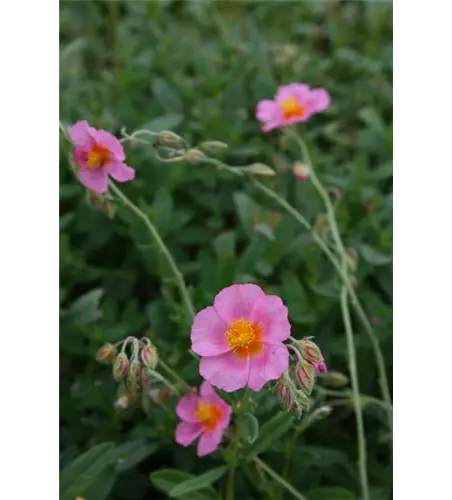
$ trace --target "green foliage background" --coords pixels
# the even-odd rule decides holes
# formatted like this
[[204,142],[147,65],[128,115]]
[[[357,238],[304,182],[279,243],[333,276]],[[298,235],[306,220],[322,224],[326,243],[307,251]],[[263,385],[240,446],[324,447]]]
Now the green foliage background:
[[[60,3],[60,117],[66,125],[82,119],[119,135],[120,127],[174,130],[192,144],[208,139],[224,141],[231,147],[224,160],[235,166],[259,161],[273,166],[278,176],[269,183],[313,223],[322,206],[310,183],[295,182],[289,167],[300,156],[296,148],[283,142],[279,133],[262,134],[254,115],[257,101],[273,96],[278,85],[299,81],[328,89],[332,97],[331,108],[302,126],[324,184],[341,191],[337,212],[345,243],[359,254],[357,281],[359,295],[382,343],[390,379],[392,370],[392,8],[390,2],[197,2],[75,2]],[[195,361],[188,356],[189,328],[176,288],[141,223],[121,208],[113,221],[87,206],[84,190],[71,176],[67,162],[67,144],[60,143],[60,315],[61,319],[60,360],[60,462],[62,469],[90,447],[112,441],[96,452],[109,454],[101,470],[95,470],[96,480],[79,493],[89,500],[136,500],[165,497],[165,476],[151,483],[149,474],[163,468],[179,469],[195,476],[224,463],[218,455],[198,460],[194,448],[182,449],[172,440],[176,419],[155,406],[146,414],[137,408],[120,413],[115,410],[116,388],[108,368],[94,362],[95,351],[104,341],[116,341],[129,334],[153,338],[167,360],[194,386],[200,382]],[[206,307],[221,288],[236,282],[252,281],[281,296],[289,308],[294,337],[314,335],[330,369],[347,373],[346,347],[338,299],[339,282],[331,266],[301,227],[241,180],[212,169],[185,164],[160,164],[148,146],[126,147],[128,163],[136,168],[138,178],[123,189],[153,220],[184,274],[197,308]],[[331,415],[300,435],[293,450],[288,480],[311,500],[343,500],[360,498],[356,467],[356,437],[354,413],[350,405],[337,405]],[[390,442],[381,408],[368,404],[365,408],[369,476],[373,500],[391,499],[392,469],[389,450]],[[260,477],[253,466],[245,464],[237,478],[236,492],[238,499],[291,498],[266,476]],[[361,393],[380,398],[372,350],[361,326],[355,321]],[[289,438],[297,426],[295,422],[283,439],[272,440],[261,456],[281,474]],[[278,412],[277,402],[264,393],[258,397],[257,413],[261,426]],[[205,489],[200,498],[221,498],[225,478],[215,482],[215,490]],[[172,411],[177,398],[171,398],[167,404]]]

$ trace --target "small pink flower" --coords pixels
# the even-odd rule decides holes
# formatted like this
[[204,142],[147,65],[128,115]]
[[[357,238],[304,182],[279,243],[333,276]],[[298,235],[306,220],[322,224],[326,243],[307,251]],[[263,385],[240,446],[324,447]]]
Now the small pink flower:
[[108,187],[108,174],[119,182],[125,182],[135,179],[135,170],[124,163],[125,155],[121,144],[116,137],[104,130],[98,130],[89,126],[87,120],[83,120],[78,122],[69,128],[69,135],[75,146],[74,158],[79,167],[79,179],[82,184],[89,189],[98,193],[104,193]]
[[214,304],[200,311],[195,317],[191,331],[192,350],[203,357],[200,362],[200,374],[213,385],[227,392],[231,392],[247,386],[254,391],[259,391],[267,381],[279,379],[290,363],[288,349],[283,343],[290,335],[290,326],[287,308],[279,297],[265,294],[259,286],[252,284],[240,284],[225,288],[215,297]]
[[311,89],[307,84],[293,83],[286,86],[280,86],[274,100],[263,100],[258,103],[256,111],[256,117],[259,121],[264,122],[262,129],[265,132],[287,125],[308,120],[313,114],[318,113],[326,109],[330,103],[330,97],[328,93],[325,89]]
[[229,425],[232,411],[230,406],[217,395],[209,382],[205,381],[200,385],[200,393],[199,397],[194,391],[181,398],[176,408],[176,413],[182,421],[178,425],[176,429],[175,439],[178,444],[187,447],[199,437],[197,451],[197,455],[200,457],[214,452],[220,443],[224,432]]

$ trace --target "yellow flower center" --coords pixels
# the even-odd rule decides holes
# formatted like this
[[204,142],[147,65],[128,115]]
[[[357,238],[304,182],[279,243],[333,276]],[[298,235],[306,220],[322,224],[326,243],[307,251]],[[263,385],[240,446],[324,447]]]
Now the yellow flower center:
[[94,169],[102,167],[109,161],[110,157],[110,152],[105,148],[96,144],[95,143],[90,152],[88,153],[86,161],[86,168]]
[[280,103],[283,113],[285,119],[297,118],[301,118],[305,114],[306,110],[305,105],[301,104],[293,97],[289,97]]
[[229,346],[238,358],[242,358],[250,356],[254,356],[261,353],[263,345],[262,339],[263,329],[263,325],[256,325],[244,319],[240,319],[231,322],[228,329],[225,334]]
[[217,406],[213,404],[206,403],[200,402],[197,409],[194,414],[196,418],[200,421],[205,430],[210,431],[214,431],[218,423],[223,417],[223,411]]

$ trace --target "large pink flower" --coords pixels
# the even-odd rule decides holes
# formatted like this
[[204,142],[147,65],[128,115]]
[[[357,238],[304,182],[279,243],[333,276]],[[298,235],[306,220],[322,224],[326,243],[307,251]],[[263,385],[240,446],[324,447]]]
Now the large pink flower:
[[211,453],[216,450],[221,441],[223,433],[230,423],[231,413],[231,407],[216,394],[209,382],[205,381],[200,385],[200,395],[193,393],[184,396],[179,402],[176,408],[176,413],[182,421],[177,425],[175,439],[177,443],[183,446],[188,446],[199,437],[197,453],[200,457]]
[[69,128],[69,134],[75,146],[74,158],[79,166],[79,179],[82,184],[89,189],[98,193],[104,193],[108,187],[108,174],[119,182],[125,182],[135,179],[135,170],[124,163],[125,155],[121,144],[116,137],[104,130],[98,130],[89,126],[87,120],[83,120],[78,122]]
[[214,305],[201,310],[195,317],[191,331],[192,350],[203,357],[200,362],[200,375],[214,385],[228,393],[247,386],[255,391],[259,391],[267,381],[279,379],[288,366],[289,360],[288,348],[282,343],[290,336],[290,324],[288,318],[288,311],[279,297],[265,294],[259,286],[253,284],[231,285],[223,290],[215,297]]
[[258,103],[256,111],[256,117],[259,121],[264,122],[262,129],[265,132],[298,122],[302,122],[308,120],[313,114],[318,113],[326,109],[330,103],[330,97],[328,93],[325,89],[311,89],[307,84],[293,83],[286,86],[280,86],[274,100],[263,100]]

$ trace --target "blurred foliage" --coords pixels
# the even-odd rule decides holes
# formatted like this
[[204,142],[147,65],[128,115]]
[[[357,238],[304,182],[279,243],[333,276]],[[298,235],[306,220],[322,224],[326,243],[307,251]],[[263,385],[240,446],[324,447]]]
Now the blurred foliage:
[[[332,97],[332,108],[302,126],[323,183],[340,191],[336,209],[345,243],[358,254],[357,284],[360,297],[382,343],[390,379],[392,366],[392,4],[387,2],[282,2],[129,1],[95,2],[60,2],[60,116],[65,125],[83,119],[119,135],[120,128],[173,129],[191,143],[217,139],[230,145],[223,159],[234,166],[263,161],[278,170],[277,179],[266,181],[313,222],[323,207],[309,182],[295,182],[289,168],[300,156],[295,146],[284,143],[279,132],[263,135],[254,116],[257,101],[274,96],[278,85],[299,81],[328,89]],[[170,275],[140,222],[121,207],[113,220],[87,206],[84,189],[72,178],[67,165],[67,146],[62,140],[60,158],[60,392],[60,461],[62,469],[95,444],[112,459],[79,494],[90,500],[132,500],[164,498],[174,485],[223,465],[217,455],[198,460],[193,448],[178,448],[173,439],[176,418],[154,406],[143,412],[139,409],[115,410],[116,388],[109,369],[94,362],[95,351],[104,341],[116,341],[128,335],[149,335],[167,359],[193,386],[200,383],[196,362],[187,354],[190,327]],[[346,347],[338,299],[338,280],[331,266],[301,227],[241,180],[202,166],[159,164],[149,146],[126,147],[128,163],[137,169],[137,179],[123,190],[151,217],[183,272],[197,309],[207,306],[220,289],[235,282],[257,282],[268,292],[279,294],[289,308],[293,336],[314,335],[331,369],[347,373]],[[287,479],[311,500],[343,500],[360,498],[356,467],[356,435],[353,408],[343,404],[296,439]],[[391,499],[392,469],[382,410],[370,404],[364,408],[372,500]],[[243,466],[236,480],[237,499],[291,498],[251,463]],[[361,393],[380,397],[372,349],[359,323],[355,322]],[[292,429],[262,448],[264,460],[281,474]],[[262,428],[278,411],[275,399],[258,394],[255,412]],[[208,483],[203,490],[179,498],[218,498]],[[215,481],[216,489],[224,491],[225,477]],[[174,410],[175,397],[165,404]]]

